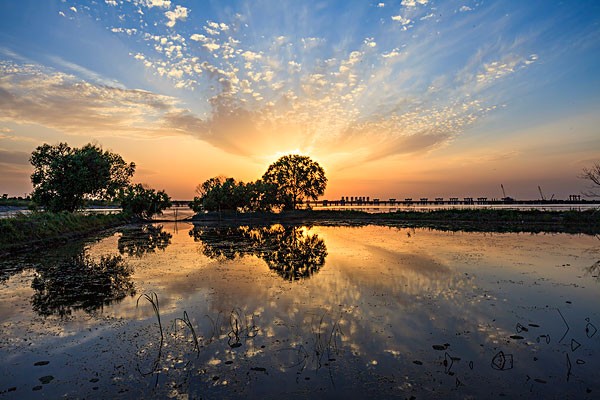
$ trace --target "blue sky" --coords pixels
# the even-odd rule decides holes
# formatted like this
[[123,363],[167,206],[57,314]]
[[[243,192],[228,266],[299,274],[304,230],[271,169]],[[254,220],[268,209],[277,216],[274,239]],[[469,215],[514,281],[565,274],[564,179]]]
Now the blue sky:
[[600,73],[600,1],[441,1],[425,0],[377,1],[211,1],[123,0],[67,1],[3,1],[0,5],[0,164],[6,172],[0,179],[0,191],[15,194],[29,191],[27,156],[39,143],[65,141],[77,146],[93,140],[139,164],[137,179],[165,189],[177,198],[191,197],[196,183],[220,173],[245,180],[256,179],[277,156],[293,152],[308,154],[326,167],[330,181],[327,197],[358,195],[403,197],[464,195],[498,197],[500,182],[512,189],[513,196],[535,198],[538,184],[563,197],[584,190],[585,183],[576,178],[581,169],[600,159]]

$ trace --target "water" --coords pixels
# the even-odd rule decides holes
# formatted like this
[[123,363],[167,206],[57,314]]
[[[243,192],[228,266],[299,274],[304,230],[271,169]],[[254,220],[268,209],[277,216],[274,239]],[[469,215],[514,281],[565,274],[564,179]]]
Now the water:
[[[595,398],[600,392],[600,289],[600,241],[594,236],[559,234],[448,233],[434,230],[381,227],[308,227],[218,228],[169,223],[163,225],[131,226],[95,239],[37,253],[11,257],[0,262],[0,394],[4,398],[70,397],[293,398],[470,398]],[[78,264],[69,260],[83,252],[88,258]],[[149,299],[158,302],[161,326]]]

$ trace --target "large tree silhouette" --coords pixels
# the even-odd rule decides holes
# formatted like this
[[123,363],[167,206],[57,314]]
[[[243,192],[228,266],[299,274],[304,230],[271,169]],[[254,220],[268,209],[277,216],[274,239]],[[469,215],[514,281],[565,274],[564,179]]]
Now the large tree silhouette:
[[274,163],[269,166],[262,179],[265,183],[275,185],[277,189],[279,203],[286,209],[294,209],[306,199],[317,200],[318,196],[323,195],[326,187],[327,181],[323,168],[316,162],[306,156],[296,155],[287,155],[280,158]]

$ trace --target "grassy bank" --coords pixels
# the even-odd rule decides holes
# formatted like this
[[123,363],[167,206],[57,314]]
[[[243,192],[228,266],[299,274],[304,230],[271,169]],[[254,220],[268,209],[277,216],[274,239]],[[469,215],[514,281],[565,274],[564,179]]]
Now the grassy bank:
[[579,211],[504,210],[485,209],[467,210],[435,210],[428,212],[401,211],[389,213],[380,213],[376,214],[357,211],[302,210],[278,214],[270,213],[250,213],[246,214],[236,213],[222,213],[198,214],[191,221],[200,224],[258,225],[275,223],[288,224],[329,225],[359,226],[364,225],[381,225],[411,227],[428,227],[444,230],[484,231],[497,232],[560,232],[573,233],[600,234],[600,211],[595,210]]
[[67,213],[57,213],[44,212],[21,215],[11,218],[0,219],[0,252],[39,245],[44,245],[83,236],[104,229],[120,225],[128,221],[126,217],[121,214],[111,214],[107,215],[97,214],[88,215]]
[[0,207],[21,207],[26,208],[30,206],[32,204],[30,200],[19,198],[0,198]]

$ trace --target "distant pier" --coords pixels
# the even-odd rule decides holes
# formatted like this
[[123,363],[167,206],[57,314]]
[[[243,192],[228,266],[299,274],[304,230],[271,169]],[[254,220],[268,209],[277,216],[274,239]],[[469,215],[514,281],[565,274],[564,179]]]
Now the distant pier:
[[465,206],[523,205],[589,205],[600,204],[600,200],[587,200],[583,199],[578,195],[572,195],[566,200],[553,199],[551,200],[519,200],[511,198],[499,198],[501,199],[482,197],[456,197],[442,198],[442,197],[430,198],[425,197],[419,198],[410,198],[398,199],[394,198],[384,199],[366,197],[346,197],[336,200],[325,200],[311,201],[307,202],[308,206],[313,207],[374,207],[383,206],[387,207],[400,206],[404,207],[417,206]]

